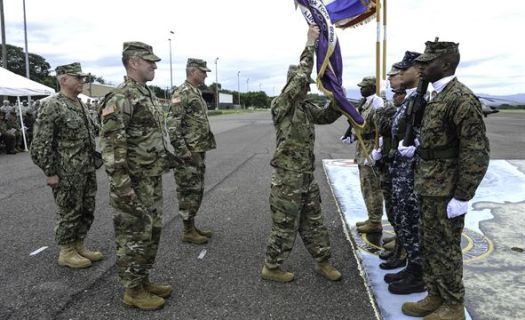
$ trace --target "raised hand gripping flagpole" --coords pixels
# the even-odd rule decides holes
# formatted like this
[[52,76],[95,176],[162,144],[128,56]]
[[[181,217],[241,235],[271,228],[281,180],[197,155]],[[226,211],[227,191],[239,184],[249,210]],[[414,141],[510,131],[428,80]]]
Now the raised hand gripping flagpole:
[[[329,8],[320,0],[296,0],[296,3],[300,8],[308,24],[315,24],[319,27],[321,32],[319,37],[317,49],[317,84],[319,89],[326,95],[335,102],[340,111],[347,117],[354,128],[362,128],[364,125],[364,120],[356,109],[347,98],[342,86],[342,78],[343,66],[339,43],[337,37],[331,15],[328,9],[330,8],[332,14],[339,21],[350,18],[352,13],[355,17],[357,11],[358,15],[368,8],[361,4],[366,0],[354,0],[361,8],[349,8],[344,6],[353,1],[345,0],[343,6],[338,1],[332,1],[327,5],[333,5]],[[350,15],[349,9],[353,10]]]

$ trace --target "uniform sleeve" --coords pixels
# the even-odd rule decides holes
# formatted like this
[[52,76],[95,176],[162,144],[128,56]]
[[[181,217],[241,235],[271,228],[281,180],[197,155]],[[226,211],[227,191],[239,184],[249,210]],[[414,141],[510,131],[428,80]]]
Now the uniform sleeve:
[[185,154],[189,152],[183,133],[182,129],[183,119],[185,112],[185,107],[188,103],[188,97],[184,94],[180,92],[175,92],[172,97],[170,105],[170,110],[168,114],[167,122],[170,141],[174,148],[176,156],[180,157]]
[[458,173],[458,178],[454,194],[454,198],[465,201],[472,199],[488,168],[490,153],[489,143],[479,101],[473,97],[460,104],[454,116],[453,120],[457,129],[457,135],[459,142]]
[[130,120],[132,112],[131,106],[128,99],[121,95],[115,95],[107,101],[104,107],[101,111],[101,126],[100,139],[102,156],[112,189],[118,194],[123,195],[129,192],[132,188],[127,161],[127,138],[126,130]]
[[294,107],[294,103],[289,102],[293,102],[302,94],[304,87],[307,83],[313,68],[314,54],[315,47],[312,45],[305,47],[300,57],[299,67],[296,74],[287,84],[279,96],[272,101],[271,110],[274,122],[279,123],[285,115],[289,113],[290,109]]
[[335,102],[331,101],[328,107],[324,108],[321,108],[311,102],[307,102],[307,105],[313,118],[313,122],[316,124],[328,124],[332,123],[336,120],[343,114],[335,108]]
[[41,107],[38,116],[34,130],[33,139],[30,152],[33,162],[42,169],[45,175],[49,177],[52,176],[57,175],[58,169],[57,171],[58,165],[57,160],[55,135],[58,127],[58,110],[59,106],[56,103],[50,102]]

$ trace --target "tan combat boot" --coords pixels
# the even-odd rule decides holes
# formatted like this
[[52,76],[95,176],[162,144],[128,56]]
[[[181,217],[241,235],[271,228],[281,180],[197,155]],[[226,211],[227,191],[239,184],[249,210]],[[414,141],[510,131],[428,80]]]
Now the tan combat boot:
[[368,219],[364,221],[359,221],[355,223],[356,227],[359,227],[364,225],[368,223],[369,221]]
[[98,250],[92,251],[86,248],[83,243],[82,240],[77,240],[79,241],[75,242],[75,247],[79,255],[90,260],[91,262],[95,262],[103,260],[104,257],[102,253]]
[[124,296],[123,301],[127,306],[138,308],[142,310],[154,310],[162,308],[166,302],[163,298],[149,292],[145,290],[143,286],[139,286],[134,288],[126,288]]
[[157,296],[164,298],[166,298],[170,296],[173,290],[172,286],[164,284],[150,282],[148,278],[146,278],[143,282],[143,286],[145,290]]
[[429,295],[422,300],[415,302],[407,302],[402,305],[402,312],[406,315],[416,317],[424,317],[432,313],[438,309],[443,303],[442,297],[435,295]]
[[195,229],[198,234],[207,238],[211,238],[212,236],[212,231],[208,230],[204,230],[198,229],[198,228],[194,226]]
[[74,244],[65,245],[61,246],[61,249],[59,254],[58,263],[61,266],[66,266],[75,269],[86,268],[91,266],[91,261],[79,255],[75,248]]
[[273,268],[269,268],[265,265],[264,264],[261,274],[262,279],[267,280],[279,282],[289,282],[293,280],[294,280],[294,274],[290,272],[286,272],[281,270],[279,267]]
[[464,305],[462,304],[450,304],[444,303],[435,311],[429,315],[424,317],[423,320],[465,320]]
[[381,222],[375,222],[367,221],[366,223],[362,225],[357,227],[357,231],[360,233],[381,233],[382,231],[382,226]]
[[323,263],[317,263],[315,267],[315,271],[322,276],[327,279],[332,281],[336,281],[340,280],[342,276],[340,272],[333,267],[330,263],[326,262],[321,262]]
[[195,229],[194,224],[193,220],[191,220],[185,221],[187,220],[183,221],[184,225],[184,229],[183,234],[182,241],[185,242],[196,244],[204,244],[208,242],[208,237],[204,236],[197,232],[196,227]]

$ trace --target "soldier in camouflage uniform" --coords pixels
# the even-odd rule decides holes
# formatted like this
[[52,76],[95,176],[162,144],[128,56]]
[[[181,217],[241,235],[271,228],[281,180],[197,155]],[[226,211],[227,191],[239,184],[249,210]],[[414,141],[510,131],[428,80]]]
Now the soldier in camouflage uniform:
[[323,222],[323,217],[321,212],[319,187],[314,178],[315,161],[314,156],[315,130],[314,124],[327,124],[332,123],[341,116],[340,112],[335,110],[333,105],[323,109],[306,100],[311,80],[310,76],[313,66],[315,42],[319,35],[319,28],[315,25],[308,28],[306,47],[301,55],[299,65],[290,66],[287,77],[287,83],[280,95],[271,102],[272,119],[276,130],[276,148],[271,163],[273,169],[270,199],[270,206],[272,213],[272,230],[269,236],[265,261],[261,274],[262,279],[283,282],[293,281],[294,273],[282,271],[280,266],[289,255],[294,245],[297,233],[299,233],[308,251],[316,261],[315,270],[327,279],[334,281],[341,279],[341,275],[328,261],[331,253],[328,232]]
[[[379,141],[379,148],[374,149],[371,154],[372,159],[375,161],[375,165],[379,170],[381,188],[385,205],[385,209],[389,223],[392,225],[395,234],[397,235],[397,228],[394,221],[393,205],[392,200],[392,179],[389,170],[389,165],[391,161],[389,154],[392,147],[391,129],[392,125],[392,119],[398,105],[394,102],[386,102],[384,108],[377,109],[374,120],[376,124],[380,136]],[[383,238],[383,246],[384,250],[379,253],[379,257],[385,260],[391,258],[399,259],[402,254],[401,247],[396,239],[396,236]],[[387,74],[390,87],[395,89],[404,91],[400,86],[400,70],[393,66]]]
[[33,142],[31,146],[31,155],[33,162],[41,168],[47,177],[47,183],[52,189],[56,204],[58,208],[55,232],[56,241],[61,247],[58,261],[59,265],[67,266],[73,268],[82,268],[89,267],[93,262],[102,260],[103,256],[100,252],[88,250],[83,244],[85,238],[94,220],[95,198],[97,187],[94,157],[95,147],[94,127],[90,121],[85,107],[77,96],[81,93],[84,80],[87,75],[83,73],[79,62],[57,67],[56,72],[61,91],[47,100],[41,108],[36,121]]
[[[480,102],[470,89],[456,79],[455,72],[460,59],[458,44],[451,42],[439,42],[436,38],[435,42],[427,42],[425,52],[415,60],[423,64],[422,77],[430,82],[438,94],[426,107],[421,124],[416,160],[415,190],[420,198],[420,206],[421,220],[420,235],[423,263],[424,279],[428,294],[427,298],[414,303],[405,303],[401,309],[405,314],[413,316],[424,316],[427,320],[446,319],[464,319],[464,306],[463,265],[461,245],[461,235],[468,206],[468,201],[472,199],[487,170],[489,162],[489,145]],[[400,153],[409,156],[414,153],[414,147],[399,146]]]
[[122,60],[127,72],[124,83],[105,97],[105,101],[101,105],[101,152],[110,184],[110,204],[114,209],[113,218],[117,251],[116,265],[121,284],[126,288],[123,301],[127,305],[146,310],[152,310],[161,308],[172,291],[172,286],[153,283],[149,280],[149,274],[155,261],[161,235],[163,206],[162,197],[162,174],[169,170],[171,160],[174,155],[161,107],[155,94],[145,83],[154,79],[156,62],[161,60],[153,52],[151,46],[141,42],[124,42],[123,47]]
[[6,153],[9,154],[16,154],[17,152],[15,148],[16,136],[15,138],[14,130],[11,129],[9,125],[5,116],[6,116],[6,112],[2,110],[0,110],[0,143],[4,143],[6,148]]
[[197,244],[206,244],[212,233],[208,230],[198,229],[195,225],[195,217],[201,205],[204,191],[205,165],[205,158],[206,152],[216,148],[215,138],[211,131],[207,115],[207,105],[198,86],[203,85],[208,73],[212,70],[207,68],[206,61],[189,57],[186,68],[186,81],[176,89],[172,96],[170,108],[168,115],[170,137],[178,158],[184,160],[175,167],[174,174],[177,185],[177,196],[179,204],[179,213],[183,220],[184,228],[182,241]]
[[[419,66],[415,65],[415,60],[421,53],[407,51],[402,61],[395,64],[396,68],[402,70],[402,85],[406,90],[406,98],[394,116],[392,127],[393,150],[390,171],[392,178],[392,195],[394,206],[394,214],[395,224],[398,230],[398,238],[399,242],[407,252],[408,264],[401,272],[387,274],[384,279],[389,284],[388,288],[391,293],[398,294],[407,294],[426,291],[422,277],[422,260],[420,254],[419,236],[418,238],[420,218],[418,201],[414,191],[414,173],[415,159],[403,157],[397,150],[398,145],[405,135],[407,122],[412,121],[406,113],[409,103],[413,100],[419,81]],[[404,263],[400,264],[398,258],[385,262],[393,269],[404,265]]]
[[376,88],[376,77],[366,77],[358,84],[363,98],[357,109],[365,120],[365,126],[361,131],[361,136],[363,140],[363,146],[360,142],[356,144],[356,159],[358,166],[361,190],[367,210],[368,216],[367,221],[356,222],[357,231],[361,233],[382,233],[383,197],[379,172],[373,168],[373,164],[369,162],[371,151],[377,147],[378,132],[375,115],[377,110],[384,107],[384,100],[375,94]]

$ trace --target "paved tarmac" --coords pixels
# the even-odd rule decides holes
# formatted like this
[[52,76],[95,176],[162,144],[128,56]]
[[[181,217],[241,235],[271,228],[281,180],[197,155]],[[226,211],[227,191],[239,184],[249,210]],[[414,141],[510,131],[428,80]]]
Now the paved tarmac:
[[[332,126],[319,126],[317,130],[317,180],[320,185],[326,224],[329,228],[333,251],[332,261],[343,273],[343,281],[333,284],[313,272],[313,262],[299,239],[285,268],[296,273],[296,280],[288,285],[262,281],[259,276],[271,222],[268,201],[271,169],[269,163],[274,146],[274,132],[268,111],[210,118],[218,143],[218,149],[208,153],[205,196],[197,221],[199,226],[212,229],[215,233],[209,244],[198,246],[180,243],[182,224],[178,216],[173,175],[164,175],[164,228],[158,258],[152,273],[152,279],[170,283],[176,288],[163,310],[152,312],[144,312],[124,307],[120,301],[123,291],[118,283],[115,267],[113,232],[106,174],[102,169],[98,171],[98,185],[96,218],[88,237],[88,245],[102,250],[107,259],[86,270],[72,270],[56,265],[58,249],[53,236],[55,205],[42,173],[31,161],[28,154],[0,155],[0,261],[0,319],[376,319],[376,315],[358,268],[351,246],[344,233],[342,223],[321,166],[321,159],[352,158],[354,147],[341,144],[338,139],[346,129],[346,120],[340,119]],[[493,159],[525,159],[525,113],[496,113],[486,119]],[[49,248],[33,256],[28,254],[45,246]]]

